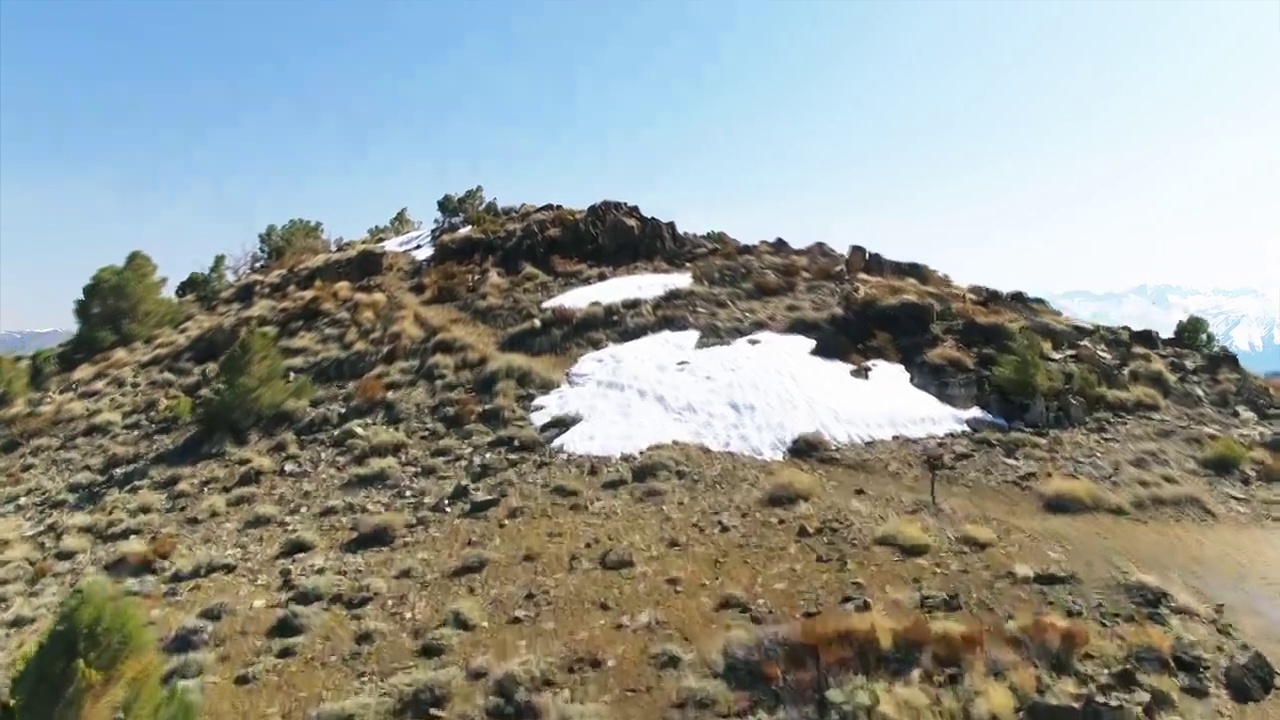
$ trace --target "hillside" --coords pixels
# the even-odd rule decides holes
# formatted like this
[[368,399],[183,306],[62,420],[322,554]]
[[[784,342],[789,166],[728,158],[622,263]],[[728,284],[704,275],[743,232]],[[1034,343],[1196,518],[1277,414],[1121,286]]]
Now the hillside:
[[1171,334],[1177,322],[1193,314],[1204,317],[1219,340],[1239,357],[1241,364],[1258,374],[1280,371],[1280,299],[1274,287],[1267,291],[1246,288],[1207,290],[1166,285],[1141,285],[1122,291],[1105,293],[1077,291],[1049,295],[1045,298],[1058,309],[1084,320],[1111,325],[1127,325],[1134,328],[1150,328],[1167,335]]
[[[167,658],[165,681],[198,687],[209,718],[576,718],[965,718],[1204,717],[1277,718],[1274,659],[1280,656],[1280,432],[1276,396],[1228,352],[1198,353],[1149,332],[1079,324],[1026,294],[955,285],[935,269],[870,253],[688,234],[625,203],[604,201],[581,211],[553,205],[474,209],[431,230],[379,235],[334,251],[267,264],[224,288],[188,278],[182,314],[143,341],[93,355],[0,412],[0,681],[44,632],[58,605],[82,576],[104,573],[146,604]],[[243,377],[272,378],[271,335],[291,384],[253,385]],[[239,432],[210,435],[213,419]],[[269,394],[275,411],[254,415]]]

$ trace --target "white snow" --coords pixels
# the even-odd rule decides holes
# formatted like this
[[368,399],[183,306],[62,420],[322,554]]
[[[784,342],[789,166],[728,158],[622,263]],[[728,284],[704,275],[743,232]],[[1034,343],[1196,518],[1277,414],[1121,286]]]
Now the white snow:
[[616,457],[668,442],[683,442],[765,459],[781,459],[794,438],[803,433],[817,431],[836,444],[845,444],[897,437],[926,437],[966,431],[969,418],[991,418],[979,408],[959,410],[912,386],[906,369],[899,365],[873,360],[867,379],[851,377],[852,365],[811,355],[816,341],[802,336],[762,332],[723,346],[696,348],[700,332],[695,331],[663,332],[586,354],[569,371],[566,385],[534,401],[532,419],[538,427],[563,414],[582,419],[553,442],[553,447],[574,454]]
[[382,247],[388,251],[407,252],[418,260],[424,260],[431,256],[434,249],[430,230],[419,230],[392,238],[381,243]]
[[[382,247],[389,251],[404,252],[408,253],[417,260],[425,260],[431,256],[434,250],[433,229],[415,231],[392,238],[381,243]],[[472,226],[465,226],[452,233],[448,233],[461,235],[470,232]]]
[[581,309],[587,307],[593,303],[610,304],[635,299],[645,300],[657,298],[673,290],[685,288],[693,283],[692,274],[687,273],[641,274],[617,277],[574,289],[552,298],[542,303],[543,308],[561,307]]

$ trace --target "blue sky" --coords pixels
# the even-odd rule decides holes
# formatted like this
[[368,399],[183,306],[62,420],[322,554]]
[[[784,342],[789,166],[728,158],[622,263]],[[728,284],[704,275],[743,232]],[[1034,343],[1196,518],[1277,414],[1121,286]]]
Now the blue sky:
[[961,281],[1037,291],[1116,288],[1146,282],[1264,286],[1280,283],[1280,2],[862,2],[834,0],[385,1],[341,2],[3,0],[0,4],[0,328],[69,326],[72,302],[92,272],[140,247],[153,255],[173,285],[217,252],[241,249],[266,225],[299,215],[322,220],[334,234],[356,235],[404,205],[428,218],[439,195],[480,183],[501,201],[581,204],[620,198],[691,230],[721,229],[748,241],[782,236],[795,243],[863,244],[892,257],[928,262]]

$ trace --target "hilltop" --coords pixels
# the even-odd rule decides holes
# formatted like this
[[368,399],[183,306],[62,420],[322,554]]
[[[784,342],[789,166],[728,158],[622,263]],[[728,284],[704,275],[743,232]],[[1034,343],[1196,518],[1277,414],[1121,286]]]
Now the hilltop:
[[441,199],[436,224],[424,230],[403,212],[354,243],[322,241],[320,225],[299,220],[263,231],[259,256],[241,264],[223,257],[179,285],[180,301],[155,300],[163,283],[144,254],[98,272],[85,297],[124,287],[139,304],[128,323],[110,320],[106,301],[77,304],[92,328],[58,351],[4,367],[0,443],[0,674],[16,672],[70,590],[85,575],[107,575],[146,604],[165,659],[164,682],[199,688],[207,718],[554,718],[855,717],[992,719],[1156,716],[1274,718],[1280,577],[1277,398],[1263,381],[1189,329],[1178,336],[1077,322],[1025,293],[956,285],[938,270],[864,249],[739,242],[722,233],[689,234],[626,203],[500,207],[477,190]]

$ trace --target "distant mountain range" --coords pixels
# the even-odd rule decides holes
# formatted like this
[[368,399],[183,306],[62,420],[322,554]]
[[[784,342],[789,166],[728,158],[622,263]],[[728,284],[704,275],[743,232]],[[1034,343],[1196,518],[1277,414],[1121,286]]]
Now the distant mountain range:
[[0,355],[12,354],[17,355],[25,355],[42,349],[54,347],[70,338],[74,334],[71,330],[53,329],[38,330],[0,331]]
[[1260,374],[1280,371],[1280,285],[1270,290],[1247,288],[1207,290],[1169,285],[1141,285],[1129,289],[1112,292],[1073,291],[1041,296],[1062,312],[1081,320],[1110,325],[1126,325],[1136,329],[1153,329],[1165,336],[1171,336],[1177,322],[1192,314],[1199,315],[1208,321],[1219,342],[1236,353],[1245,367]]

